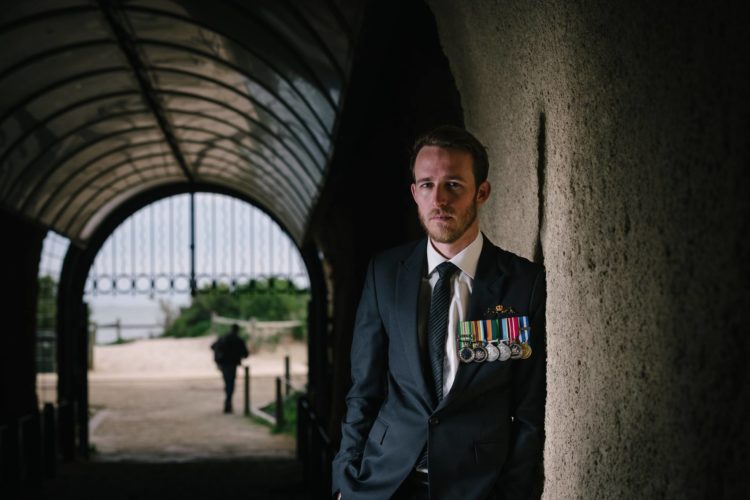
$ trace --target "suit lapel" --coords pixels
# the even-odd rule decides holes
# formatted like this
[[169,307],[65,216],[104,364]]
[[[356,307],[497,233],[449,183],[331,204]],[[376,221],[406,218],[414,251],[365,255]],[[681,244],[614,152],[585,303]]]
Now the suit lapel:
[[[465,320],[485,319],[487,308],[495,306],[498,299],[502,281],[502,274],[498,264],[496,247],[485,236],[482,250],[478,263],[468,310],[468,316]],[[469,385],[481,367],[482,363],[460,363],[453,385],[449,392],[439,405],[438,409],[448,404]]]
[[396,314],[400,332],[399,336],[414,379],[415,385],[424,396],[427,403],[433,399],[425,381],[418,339],[417,324],[418,300],[422,276],[426,258],[426,240],[422,240],[415,248],[411,255],[401,263],[396,282]]

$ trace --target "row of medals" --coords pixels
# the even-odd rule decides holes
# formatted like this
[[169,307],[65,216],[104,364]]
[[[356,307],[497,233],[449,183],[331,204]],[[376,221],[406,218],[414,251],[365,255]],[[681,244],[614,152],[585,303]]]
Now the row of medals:
[[506,340],[502,340],[496,344],[494,342],[483,345],[476,345],[473,347],[463,347],[459,352],[459,357],[464,363],[481,362],[505,361],[509,359],[526,359],[531,356],[532,350],[528,343],[510,342]]

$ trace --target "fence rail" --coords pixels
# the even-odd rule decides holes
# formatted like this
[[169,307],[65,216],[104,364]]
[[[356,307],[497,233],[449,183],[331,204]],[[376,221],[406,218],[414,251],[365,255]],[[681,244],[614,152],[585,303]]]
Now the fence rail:
[[304,393],[305,388],[294,383],[291,378],[290,369],[290,357],[285,355],[284,362],[284,376],[275,378],[276,389],[275,402],[275,413],[271,414],[263,410],[263,407],[251,404],[250,391],[250,383],[251,377],[250,366],[243,364],[244,372],[244,387],[243,402],[244,412],[246,416],[253,416],[263,420],[277,429],[281,429],[284,425],[285,421],[285,417],[283,411],[285,399],[290,397],[293,391],[300,394]]

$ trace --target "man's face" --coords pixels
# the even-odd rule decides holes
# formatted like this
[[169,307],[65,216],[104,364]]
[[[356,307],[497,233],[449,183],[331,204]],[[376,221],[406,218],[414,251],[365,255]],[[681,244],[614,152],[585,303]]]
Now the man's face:
[[477,207],[485,202],[490,192],[489,183],[485,181],[477,187],[472,166],[472,158],[469,153],[461,150],[443,148],[436,146],[425,146],[419,151],[414,164],[414,182],[411,186],[411,191],[418,208],[420,222],[433,241],[448,244],[454,243],[463,237],[473,239],[478,232]]

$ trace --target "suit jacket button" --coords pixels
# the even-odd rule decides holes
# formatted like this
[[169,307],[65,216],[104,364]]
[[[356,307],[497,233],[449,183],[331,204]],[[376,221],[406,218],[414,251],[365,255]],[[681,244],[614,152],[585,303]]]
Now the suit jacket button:
[[436,417],[431,417],[429,420],[429,424],[432,425],[438,425],[439,423],[439,419]]

